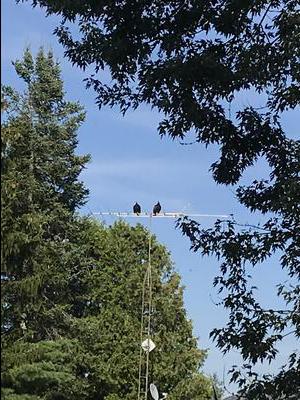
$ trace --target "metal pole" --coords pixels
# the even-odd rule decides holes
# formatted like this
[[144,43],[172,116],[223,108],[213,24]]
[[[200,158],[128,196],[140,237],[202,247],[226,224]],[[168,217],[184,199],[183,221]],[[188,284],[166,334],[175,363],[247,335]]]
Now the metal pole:
[[140,334],[140,347],[139,366],[139,373],[138,392],[138,400],[140,400],[141,396],[142,376],[142,368],[143,350],[141,344],[143,340],[143,335],[144,317],[145,297],[145,292],[147,277],[148,273],[148,269],[147,269],[144,277],[142,291],[142,311],[141,315]]
[[[152,215],[150,215],[149,220],[149,232],[148,253],[148,292],[149,296],[148,311],[148,318],[147,335],[147,339],[149,347],[150,347],[151,324],[152,300],[152,281],[151,260],[151,221]],[[146,354],[146,373],[145,394],[145,400],[147,400],[149,379],[149,362],[150,348],[148,348],[148,350]]]

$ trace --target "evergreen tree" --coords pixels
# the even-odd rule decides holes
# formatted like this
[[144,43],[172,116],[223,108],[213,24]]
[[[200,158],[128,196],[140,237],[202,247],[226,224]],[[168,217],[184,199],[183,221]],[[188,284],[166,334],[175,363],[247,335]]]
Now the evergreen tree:
[[[70,312],[65,312],[64,317],[69,322],[69,329],[65,331],[64,337],[58,337],[54,340],[45,340],[35,343],[22,341],[11,345],[4,355],[4,364],[8,367],[1,378],[5,393],[10,392],[30,396],[34,399],[86,399],[90,400],[103,399],[137,399],[139,354],[140,348],[140,327],[142,286],[147,266],[149,232],[141,226],[131,227],[121,222],[107,228],[92,222],[84,221],[78,236],[78,249],[89,265],[80,287],[80,316],[75,316]],[[205,352],[197,349],[197,340],[193,337],[191,321],[187,319],[183,304],[182,289],[179,276],[173,270],[168,252],[152,237],[152,253],[153,303],[154,310],[152,325],[153,329],[152,338],[157,347],[150,353],[150,382],[154,382],[161,392],[167,392],[170,398],[176,400],[189,398],[201,400],[210,399],[212,392],[212,381],[198,371],[205,358]],[[15,399],[7,394],[7,400]],[[71,278],[78,284],[75,276]],[[73,305],[77,302],[74,297]]]
[[1,274],[2,300],[2,322],[3,340],[6,345],[25,336],[31,340],[36,341],[54,336],[59,333],[59,316],[71,291],[65,289],[68,283],[65,278],[66,270],[73,268],[66,249],[69,237],[76,227],[74,210],[84,203],[87,193],[78,177],[89,157],[75,155],[77,142],[76,135],[77,130],[84,119],[85,113],[79,104],[65,101],[59,65],[55,61],[51,52],[47,54],[40,50],[35,61],[27,49],[22,60],[14,64],[18,76],[23,79],[26,89],[24,93],[18,93],[10,87],[2,87],[2,103],[5,104],[2,128],[3,132],[1,146],[1,171],[2,175],[1,202],[2,219],[1,224],[1,242],[2,270]]

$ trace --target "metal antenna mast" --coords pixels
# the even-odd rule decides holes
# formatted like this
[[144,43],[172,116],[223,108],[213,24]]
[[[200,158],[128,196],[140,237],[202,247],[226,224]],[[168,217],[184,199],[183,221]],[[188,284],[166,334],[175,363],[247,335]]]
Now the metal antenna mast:
[[162,212],[154,216],[152,213],[140,213],[138,214],[126,212],[96,212],[92,215],[119,217],[124,218],[149,218],[149,229],[148,252],[148,262],[143,282],[142,293],[142,301],[140,335],[139,375],[138,390],[138,396],[137,400],[147,400],[149,387],[149,356],[151,351],[156,347],[154,343],[151,339],[152,332],[151,325],[151,318],[153,310],[152,303],[152,282],[151,259],[151,236],[152,218],[174,218],[172,219],[180,218],[185,216],[194,217],[230,218],[230,215],[206,214],[191,214],[180,212]]
[[141,345],[140,349],[139,366],[138,400],[142,399],[147,400],[148,389],[149,383],[149,360],[150,352],[155,348],[152,346],[155,346],[151,339],[151,334],[152,332],[151,327],[152,305],[152,282],[151,259],[151,220],[152,216],[150,214],[149,219],[149,229],[148,252],[148,261],[147,268],[143,282],[142,295],[141,325],[140,330],[140,341]]

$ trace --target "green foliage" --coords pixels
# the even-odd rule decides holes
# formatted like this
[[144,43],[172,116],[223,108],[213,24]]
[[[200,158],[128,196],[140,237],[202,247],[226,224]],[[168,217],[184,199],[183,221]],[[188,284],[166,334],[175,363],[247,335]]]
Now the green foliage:
[[[2,375],[2,385],[18,394],[34,395],[47,399],[133,399],[137,397],[138,370],[140,341],[140,324],[142,284],[147,264],[148,238],[149,232],[141,226],[131,227],[122,222],[108,228],[83,219],[77,239],[80,244],[81,260],[76,259],[79,267],[87,266],[84,274],[77,276],[67,270],[63,277],[72,284],[73,292],[69,293],[68,304],[56,314],[46,313],[44,321],[50,331],[59,324],[60,329],[55,338],[33,342],[25,334],[19,342],[5,346],[3,360],[4,371]],[[205,352],[197,349],[197,340],[193,337],[191,321],[187,320],[186,313],[183,306],[182,289],[179,277],[173,270],[168,253],[153,237],[152,242],[153,286],[153,339],[157,347],[151,354],[150,380],[156,383],[161,392],[168,392],[170,397],[175,400],[190,398],[209,400],[211,395],[211,380],[199,372],[205,358]],[[55,265],[51,269],[55,273]]]
[[[276,214],[268,218],[264,224],[257,226],[242,225],[233,220],[225,222],[217,221],[213,229],[205,229],[194,221],[183,219],[178,223],[183,233],[190,238],[192,251],[199,251],[204,255],[216,255],[221,262],[220,273],[214,280],[214,285],[219,288],[219,293],[223,293],[222,305],[229,311],[229,320],[225,328],[212,330],[211,334],[217,345],[225,353],[234,348],[239,350],[245,362],[243,375],[236,366],[232,370],[232,381],[236,381],[247,395],[247,399],[263,399],[288,397],[299,393],[300,387],[299,377],[300,367],[299,355],[296,350],[290,354],[286,363],[277,375],[267,374],[260,376],[253,367],[258,363],[266,361],[270,362],[275,359],[278,353],[277,345],[292,335],[296,339],[300,338],[299,299],[300,290],[299,283],[300,270],[299,255],[300,246],[299,239],[300,214],[299,201],[300,186],[298,177],[300,170],[300,145],[287,140],[277,164],[278,171],[271,181],[254,182],[252,186],[238,188],[237,193],[241,203],[253,210],[259,210],[264,214],[271,210]],[[277,294],[286,306],[282,309],[275,309],[262,306],[257,299],[257,287],[252,284],[251,267],[258,266],[275,254],[279,257],[277,262],[286,274],[286,280],[277,284]],[[251,381],[246,380],[245,376],[251,377]]]
[[[8,366],[7,356],[17,354],[21,361],[23,352],[14,343],[26,346],[27,341],[39,344],[41,340],[52,340],[60,336],[69,324],[66,312],[69,308],[68,299],[72,290],[69,284],[69,278],[76,264],[76,258],[72,256],[70,247],[75,250],[69,243],[72,236],[80,228],[74,210],[85,202],[87,191],[77,178],[89,158],[85,156],[77,156],[75,152],[77,141],[76,132],[85,117],[82,107],[75,103],[67,102],[64,98],[63,85],[60,75],[59,64],[55,62],[51,52],[46,54],[41,49],[34,61],[30,53],[27,49],[22,60],[14,63],[17,75],[25,81],[26,89],[24,93],[19,93],[7,86],[2,87],[3,115],[1,146],[1,168],[2,176],[1,199],[1,254],[2,262],[1,281],[2,347],[4,355],[4,371]],[[37,382],[47,381],[49,376],[54,374],[50,367],[35,365],[24,361],[23,365],[13,366],[9,375],[3,375],[17,391],[5,387],[3,394],[9,399],[38,399],[29,389],[28,396],[19,387],[38,386]]]
[[[136,398],[140,340],[141,294],[148,254],[148,233],[141,225],[131,228],[121,221],[110,228],[100,229],[96,224],[86,231],[87,240],[92,240],[91,250],[98,266],[94,266],[87,278],[87,303],[83,318],[75,322],[76,336],[81,338],[92,361],[98,353],[97,365],[92,368],[87,366],[92,379],[100,375],[105,382],[101,387],[103,398],[114,396],[118,398]],[[156,383],[161,390],[169,393],[173,399],[182,398],[177,388],[195,374],[201,380],[202,399],[209,398],[211,392],[210,381],[197,372],[204,361],[205,353],[197,349],[197,343],[192,334],[192,323],[186,319],[179,276],[173,272],[169,257],[164,247],[158,244],[154,237],[152,241],[153,289],[153,300],[154,314],[152,319],[153,333],[152,337],[157,347],[151,354],[150,379]]]
[[[84,69],[93,66],[96,72],[86,79],[87,86],[96,90],[98,105],[119,106],[122,113],[145,102],[165,115],[159,126],[159,134],[181,139],[193,133],[195,141],[206,144],[217,143],[220,147],[220,158],[211,167],[216,183],[231,184],[237,183],[245,170],[263,156],[270,168],[269,180],[256,179],[249,187],[238,187],[237,196],[239,202],[252,211],[260,212],[268,218],[262,226],[241,231],[236,223],[229,222],[227,231],[217,223],[214,230],[204,230],[194,222],[182,221],[181,227],[191,240],[193,250],[222,258],[221,272],[214,282],[227,293],[222,304],[231,312],[227,327],[212,333],[219,347],[225,351],[235,347],[240,351],[246,363],[246,374],[250,380],[249,398],[266,399],[268,395],[281,397],[299,391],[299,356],[293,353],[281,372],[275,378],[267,375],[259,379],[250,367],[260,361],[274,359],[277,353],[276,344],[287,334],[286,327],[291,326],[290,334],[299,339],[299,233],[299,173],[300,169],[299,142],[288,138],[280,123],[282,112],[298,107],[300,102],[299,79],[299,0],[239,1],[235,0],[191,1],[111,1],[27,0],[35,6],[40,5],[50,14],[61,15],[62,21],[55,31],[60,43],[65,47],[66,55],[72,63]],[[287,310],[266,310],[254,299],[254,289],[249,288],[249,265],[257,265],[275,253],[280,257],[280,265],[287,274],[287,283],[279,282],[277,295],[282,296],[287,306]],[[240,97],[254,92],[260,95],[260,106],[251,105],[239,107]],[[247,382],[234,370],[232,376],[244,388]],[[110,83],[103,82],[101,71],[107,69],[111,75]],[[74,39],[72,24],[78,28]]]
[[[246,374],[241,374],[236,366],[232,370],[232,380],[238,382],[241,387],[246,387],[248,399],[258,399],[279,398],[299,393],[300,387],[299,377],[300,361],[298,351],[292,352],[277,375],[266,374],[261,377],[253,368],[257,363],[265,361],[271,362],[278,354],[277,344],[293,336],[296,340],[300,338],[299,299],[300,289],[299,285],[300,269],[299,255],[300,249],[299,235],[300,217],[300,184],[299,180],[300,166],[300,143],[285,138],[281,146],[280,152],[272,154],[269,161],[275,168],[269,180],[255,181],[248,187],[238,187],[237,194],[239,201],[252,211],[259,211],[263,214],[269,214],[265,222],[259,226],[251,225],[242,225],[233,220],[225,222],[218,221],[212,229],[203,229],[197,222],[184,219],[178,222],[183,234],[190,238],[192,251],[199,251],[204,255],[216,255],[221,262],[220,275],[215,277],[214,284],[224,294],[222,304],[229,312],[229,320],[225,328],[215,329],[210,333],[219,348],[226,352],[233,348],[239,349],[245,362],[244,367]],[[252,268],[261,264],[274,255],[278,256],[274,263],[278,264],[286,275],[286,280],[278,283],[276,292],[286,306],[282,309],[270,309],[266,305],[262,306],[257,299],[257,287],[251,282]],[[251,377],[251,383],[245,379],[245,375]]]
[[[24,335],[34,340],[51,337],[61,328],[54,327],[51,321],[63,312],[68,292],[64,275],[66,269],[70,271],[73,267],[69,258],[68,244],[69,236],[76,233],[74,209],[84,203],[87,192],[77,178],[88,160],[87,156],[77,156],[75,152],[77,141],[76,132],[85,117],[81,106],[75,103],[67,102],[64,98],[63,86],[58,63],[54,61],[52,53],[46,54],[41,49],[34,61],[28,49],[22,61],[14,63],[17,74],[26,82],[26,92],[18,93],[9,87],[2,87],[2,97],[7,103],[2,124],[3,132],[1,146],[1,170],[2,174],[1,203],[2,218],[1,225],[2,286],[3,296],[2,305],[3,333],[8,335],[9,341],[13,341]],[[51,270],[51,265],[59,260],[59,267]],[[53,327],[51,334],[48,325]]]
[[14,390],[5,388],[1,390],[1,395],[4,399],[9,400],[41,400],[41,398],[37,396],[31,395],[20,395],[15,393]]
[[[206,144],[217,143],[221,146],[221,160],[213,166],[215,179],[223,183],[236,183],[245,168],[253,164],[260,154],[268,154],[271,146],[279,146],[283,135],[278,126],[278,114],[299,104],[299,18],[296,0],[241,1],[223,0],[203,0],[180,2],[164,0],[149,1],[143,0],[136,3],[105,0],[98,2],[91,1],[27,0],[34,5],[42,6],[48,14],[58,14],[63,20],[56,30],[56,35],[66,51],[66,55],[72,63],[84,69],[91,66],[96,70],[85,82],[96,91],[98,105],[119,106],[123,113],[144,103],[149,104],[164,114],[165,118],[159,125],[159,134],[181,139],[191,132],[195,134],[195,140]],[[243,94],[248,90],[264,92],[267,101],[258,109],[248,106],[239,110],[233,120],[227,112],[228,106],[239,93]],[[105,69],[111,73],[111,83],[104,83],[100,71]]]
[[[77,144],[76,131],[84,119],[84,112],[78,104],[65,101],[61,80],[59,76],[59,65],[54,62],[52,53],[45,55],[42,49],[34,62],[28,50],[24,53],[24,59],[15,63],[15,68],[19,76],[24,79],[27,84],[27,91],[23,94],[16,93],[11,87],[2,87],[2,95],[8,105],[4,116],[1,155],[1,168],[3,179],[1,194],[2,198],[3,226],[2,232],[6,239],[3,250],[3,269],[11,273],[15,272],[10,263],[21,273],[19,264],[24,263],[25,252],[30,253],[39,242],[63,236],[63,226],[67,222],[75,208],[84,203],[87,192],[77,178],[89,158],[75,155],[75,149]],[[25,243],[27,248],[22,248]]]
[[5,351],[4,360],[7,369],[2,375],[2,386],[9,387],[11,391],[21,398],[27,399],[76,399],[85,398],[85,392],[88,386],[86,382],[77,378],[74,368],[74,358],[76,364],[76,357],[78,353],[78,345],[77,341],[59,339],[55,341],[43,341],[36,343],[27,343],[21,342],[13,345]]

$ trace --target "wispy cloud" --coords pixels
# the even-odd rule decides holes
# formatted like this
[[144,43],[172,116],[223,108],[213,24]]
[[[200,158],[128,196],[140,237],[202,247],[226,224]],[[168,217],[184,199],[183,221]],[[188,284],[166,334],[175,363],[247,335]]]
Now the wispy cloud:
[[[138,177],[143,177],[149,180],[155,179],[155,181],[160,180],[164,177],[165,179],[179,177],[179,174],[183,176],[187,173],[191,174],[194,168],[199,168],[199,162],[180,163],[180,160],[175,160],[157,157],[158,158],[128,159],[117,160],[111,159],[104,161],[92,162],[84,172],[84,176],[88,178],[101,177],[129,178],[134,179]],[[206,172],[202,170],[201,175],[206,176]],[[199,172],[197,170],[197,176],[199,176]]]

